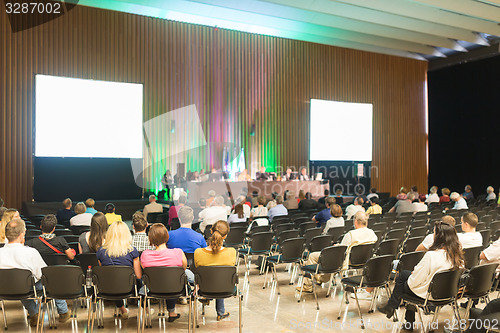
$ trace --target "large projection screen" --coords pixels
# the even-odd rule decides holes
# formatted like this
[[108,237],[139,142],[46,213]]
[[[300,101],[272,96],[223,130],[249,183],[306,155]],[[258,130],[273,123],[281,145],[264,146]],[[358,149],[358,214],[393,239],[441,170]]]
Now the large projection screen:
[[311,99],[310,108],[310,161],[372,161],[373,110],[372,104],[352,103],[340,102],[324,100]]
[[124,83],[90,80],[42,75],[36,75],[35,86],[36,95],[35,136],[35,156],[40,157],[77,157],[100,158],[142,158],[143,84]]

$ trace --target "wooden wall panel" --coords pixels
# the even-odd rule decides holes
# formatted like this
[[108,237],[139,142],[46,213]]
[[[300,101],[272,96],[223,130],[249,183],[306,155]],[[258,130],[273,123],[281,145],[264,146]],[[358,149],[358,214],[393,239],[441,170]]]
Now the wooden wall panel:
[[[57,19],[28,30],[12,33],[3,10],[0,17],[0,195],[9,207],[20,207],[22,202],[32,198],[34,97],[34,75],[38,73],[103,80],[144,83],[144,121],[169,111],[192,104],[196,106],[208,142],[232,142],[245,148],[247,164],[254,173],[262,162],[271,168],[308,165],[309,99],[314,98],[352,102],[374,103],[374,142],[373,165],[379,170],[371,182],[381,191],[396,193],[400,186],[418,185],[423,193],[427,183],[425,116],[425,89],[427,64],[421,61],[291,40],[199,26],[79,6]],[[155,147],[158,163],[145,173],[145,183],[152,187],[156,185],[167,164],[176,162],[165,158],[169,147]],[[204,149],[187,161],[187,169],[207,168],[220,163],[211,149]],[[325,133],[325,149],[334,149],[333,142],[349,145],[350,138],[337,138],[334,133]],[[255,136],[250,136],[251,124],[256,124]],[[356,124],[345,124],[352,128],[352,136],[356,135]],[[158,129],[168,134],[167,127]]]

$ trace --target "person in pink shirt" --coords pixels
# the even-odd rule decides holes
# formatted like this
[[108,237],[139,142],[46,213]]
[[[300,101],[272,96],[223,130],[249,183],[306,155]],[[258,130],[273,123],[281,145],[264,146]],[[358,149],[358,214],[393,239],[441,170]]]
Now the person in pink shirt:
[[[155,250],[147,250],[143,251],[140,260],[143,268],[150,267],[172,267],[170,266],[187,268],[187,260],[182,250],[177,248],[171,249],[167,248],[166,243],[168,242],[169,236],[167,229],[162,223],[154,223],[149,230],[148,237],[151,245],[155,247]],[[167,309],[169,313],[168,322],[172,322],[179,318],[180,314],[175,314],[175,306],[177,302],[177,299],[167,299]],[[188,277],[188,281],[191,274],[191,281],[193,273],[187,270],[186,270]]]

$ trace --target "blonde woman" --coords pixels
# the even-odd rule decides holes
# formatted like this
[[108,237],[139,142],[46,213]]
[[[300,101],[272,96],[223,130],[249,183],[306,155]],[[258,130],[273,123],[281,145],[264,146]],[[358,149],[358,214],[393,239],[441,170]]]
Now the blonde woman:
[[6,224],[12,220],[12,219],[16,219],[20,218],[19,212],[15,209],[11,208],[12,209],[7,209],[4,213],[0,222],[0,243],[5,243],[6,239],[5,230]]
[[[123,221],[117,221],[110,225],[105,237],[105,241],[102,247],[97,251],[96,255],[100,265],[104,266],[119,265],[132,267],[138,280],[142,278],[142,271],[139,258],[139,253],[132,245],[132,237],[128,227]],[[117,301],[116,305],[120,310],[122,319],[128,319],[128,311],[125,307],[123,301]],[[139,286],[142,286],[142,282]]]
[[[227,248],[223,247],[223,242],[229,232],[229,226],[227,222],[219,219],[216,223],[212,225],[211,230],[212,235],[209,240],[209,245],[204,248],[199,248],[194,251],[194,262],[196,267],[207,266],[234,266],[236,263],[236,250],[233,248]],[[219,321],[228,317],[230,313],[225,312],[224,299],[216,299],[217,320]]]

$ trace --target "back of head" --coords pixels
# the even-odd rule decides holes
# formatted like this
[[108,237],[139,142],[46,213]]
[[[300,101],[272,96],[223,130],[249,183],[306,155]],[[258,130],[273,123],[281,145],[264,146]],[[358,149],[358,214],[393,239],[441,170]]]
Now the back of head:
[[335,192],[337,196],[341,196],[343,192],[340,188],[335,191]]
[[168,242],[169,238],[169,236],[168,232],[166,228],[163,224],[159,223],[154,223],[150,228],[148,235],[149,241],[151,245],[157,247]]
[[309,192],[308,191],[305,195],[305,199],[311,200],[310,199],[312,198],[312,194]]
[[456,223],[456,219],[449,215],[444,215],[440,220],[440,222],[448,224],[454,227]]
[[13,242],[17,240],[21,234],[26,232],[25,224],[23,220],[22,219],[18,219],[16,218],[7,223],[5,230],[6,238],[7,238],[9,242]]
[[288,191],[286,195],[286,200],[291,200],[295,198],[295,192],[293,191]]
[[324,196],[328,196],[330,192],[328,191],[330,190],[326,189],[324,191]]
[[210,197],[215,197],[216,196],[216,192],[213,190],[212,190],[208,191],[209,198]]
[[152,194],[149,196],[149,201],[152,202],[156,201],[156,195]]
[[89,245],[90,251],[95,253],[101,247],[104,242],[105,236],[108,229],[108,225],[107,220],[105,216],[102,212],[98,212],[93,215],[91,220],[91,224],[90,229],[88,245]]
[[332,205],[336,203],[336,201],[335,197],[327,197],[325,201],[325,205],[326,203],[327,207],[331,207]]
[[106,234],[106,238],[104,243],[103,248],[106,249],[106,253],[111,257],[120,257],[125,255],[133,250],[132,244],[132,239],[130,231],[128,227],[124,222],[120,221],[116,221],[110,225],[108,230]]
[[107,203],[105,207],[105,212],[110,214],[114,212],[115,210],[115,205],[112,203]]
[[418,189],[416,185],[415,185],[411,187],[411,191],[414,192],[418,192]]
[[75,205],[75,209],[74,210],[76,214],[81,214],[85,213],[87,208],[85,204],[83,202],[79,202]]
[[471,185],[466,185],[465,188],[466,191],[471,191],[472,189]]
[[436,194],[438,190],[438,187],[436,186],[432,186],[430,189],[430,194]]
[[368,224],[368,217],[365,212],[361,211],[358,211],[354,216],[354,220],[358,222],[358,224],[362,227],[364,226],[365,228]]
[[263,196],[258,196],[257,199],[258,204],[261,205],[265,205],[266,201],[266,198]]
[[369,201],[374,205],[379,203],[379,199],[375,196],[371,198],[370,199]]
[[465,223],[469,224],[471,227],[475,229],[477,227],[478,221],[478,216],[475,214],[471,212],[467,212],[469,213],[465,213],[462,217],[462,222]]
[[194,219],[194,213],[192,208],[188,206],[182,206],[178,211],[178,215],[181,225],[187,225],[191,224]]
[[449,189],[445,187],[446,188],[442,188],[442,191],[441,189],[443,195],[450,195],[450,191]]
[[244,216],[243,204],[240,203],[240,204],[235,205],[234,210],[236,215],[237,213],[238,217],[239,218],[243,218]]
[[375,194],[377,190],[375,189],[377,188],[372,187],[370,190],[370,192]]
[[362,197],[358,197],[355,199],[355,203],[360,204],[358,205],[363,205],[364,201]]
[[0,206],[0,220],[2,219],[4,214],[7,209],[7,208],[2,206],[1,208]]
[[51,233],[54,229],[55,228],[57,223],[57,219],[55,215],[51,214],[47,214],[49,215],[45,215],[41,222],[41,229],[43,233]]
[[410,192],[407,196],[407,200],[410,200],[412,203],[415,199],[415,194],[412,192]]
[[185,195],[180,195],[178,200],[178,204],[182,204],[185,205],[187,202],[187,196]]
[[443,219],[435,223],[434,232],[434,242],[429,251],[444,249],[446,253],[448,259],[453,266],[453,268],[459,268],[463,266],[464,261],[464,257],[461,244],[459,241],[454,225],[451,225],[443,221]]
[[224,206],[224,202],[225,202],[223,197],[219,195],[215,197],[214,201],[215,205],[220,206]]
[[17,210],[13,208],[9,208],[8,210],[7,208],[3,214],[2,218],[2,222],[6,222],[5,223],[9,222],[13,219],[17,212]]
[[407,193],[407,189],[405,187],[401,187],[400,189],[400,193],[402,193],[406,194]]
[[337,218],[342,216],[343,214],[342,208],[338,204],[334,204],[330,206],[330,213],[333,217]]
[[278,205],[283,203],[283,196],[279,195],[277,195],[276,198],[276,202]]
[[212,254],[217,254],[220,250],[223,245],[223,241],[225,236],[229,233],[229,226],[227,222],[222,220],[220,220],[213,224],[211,229],[212,233],[212,234],[209,240],[209,244],[212,250]]
[[91,198],[88,198],[85,202],[86,207],[93,208],[94,208],[95,204],[95,200]]
[[452,200],[456,200],[459,199],[460,195],[460,194],[456,192],[452,192],[450,196],[451,201]]
[[147,227],[148,224],[144,214],[145,213],[137,211],[139,212],[135,212],[132,217],[132,224],[136,232],[140,232],[144,231]]
[[70,209],[72,205],[72,200],[69,198],[67,198],[63,200],[63,207],[66,209]]
[[494,192],[494,188],[492,186],[488,186],[486,191],[488,192],[486,193],[493,193]]

